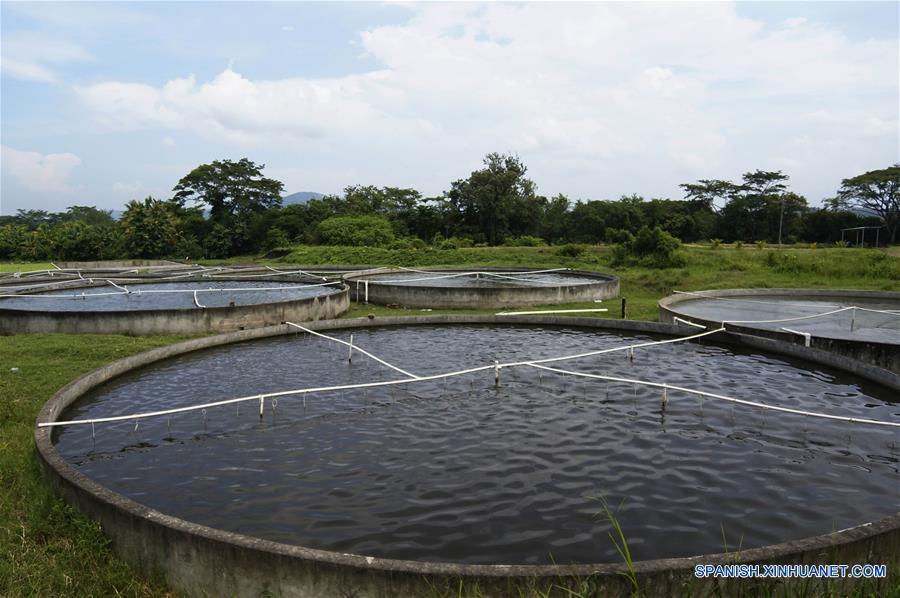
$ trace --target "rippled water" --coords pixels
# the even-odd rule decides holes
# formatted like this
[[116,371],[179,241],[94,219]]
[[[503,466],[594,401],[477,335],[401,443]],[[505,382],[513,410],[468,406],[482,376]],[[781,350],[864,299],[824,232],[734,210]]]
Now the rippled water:
[[[58,435],[58,448],[68,461],[103,485],[161,511],[202,524],[288,543],[391,558],[469,563],[582,563],[620,560],[608,536],[610,525],[601,515],[603,498],[614,508],[636,559],[696,555],[725,549],[747,548],[826,533],[897,512],[900,495],[897,430],[769,413],[670,391],[664,410],[659,389],[581,379],[520,367],[501,370],[501,386],[495,389],[493,370],[452,379],[376,389],[283,397],[259,419],[257,402],[156,419],[97,425],[93,442],[89,425],[66,428]],[[262,392],[339,383],[396,379],[401,375],[358,355],[348,364],[346,347],[302,335],[248,342],[175,358],[107,383],[65,415],[75,418],[116,415],[186,405]],[[555,364],[573,370],[659,381],[775,404],[830,413],[898,421],[900,408],[890,390],[806,363],[709,345],[677,344],[637,350],[633,362],[620,352]],[[650,338],[581,329],[467,325],[354,330],[354,342],[400,367],[421,375],[486,364],[569,354]],[[347,340],[348,331],[333,334]]]
[[35,311],[123,311],[181,309],[197,309],[193,293],[196,289],[198,302],[205,307],[220,307],[291,301],[331,293],[336,290],[336,286],[303,285],[296,282],[248,281],[203,281],[198,282],[143,283],[118,285],[132,291],[127,293],[111,285],[74,290],[70,288],[62,290],[40,293],[41,297],[12,297],[0,299],[0,309],[13,309]]
[[592,284],[603,281],[594,278],[559,272],[553,272],[532,274],[515,272],[479,273],[437,272],[403,272],[368,276],[364,279],[359,279],[359,283],[365,279],[394,285],[462,288],[480,287],[484,288],[507,287],[547,287]]
[[782,296],[754,296],[743,299],[731,297],[723,299],[703,298],[692,299],[673,306],[673,310],[685,315],[714,321],[781,320],[822,314],[845,307],[855,306],[876,310],[893,310],[899,313],[878,313],[873,311],[851,310],[818,317],[780,322],[756,322],[742,325],[763,329],[778,330],[784,327],[822,337],[900,344],[900,301],[876,300],[865,298],[844,299],[826,298],[793,299]]

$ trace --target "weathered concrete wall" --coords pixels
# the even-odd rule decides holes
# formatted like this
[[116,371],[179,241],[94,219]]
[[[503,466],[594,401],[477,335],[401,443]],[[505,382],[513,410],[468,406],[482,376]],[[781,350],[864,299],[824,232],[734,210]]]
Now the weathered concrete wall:
[[[812,336],[810,346],[825,351],[878,366],[900,374],[900,336],[895,344],[868,340],[855,340]],[[712,291],[704,291],[704,295],[710,297],[760,296],[811,297],[847,302],[857,298],[893,300],[900,302],[900,293],[881,291],[811,289],[724,289]],[[700,298],[695,295],[675,294],[664,298],[658,302],[660,323],[674,324],[675,316],[706,326],[719,327],[719,322],[685,314],[680,311],[678,304]],[[727,328],[736,332],[801,345],[805,342],[802,336],[783,331],[766,329],[746,324],[728,324]]]
[[[411,308],[503,308],[583,302],[613,298],[619,295],[619,280],[616,276],[584,271],[567,271],[566,274],[578,275],[594,279],[594,283],[578,285],[537,285],[529,287],[437,287],[391,284],[387,282],[368,281],[368,293],[365,292],[367,275],[405,272],[397,269],[381,269],[376,271],[357,275],[351,274],[344,277],[349,286],[353,300],[381,305],[398,305]],[[481,271],[526,272],[531,270],[520,268],[477,268]],[[449,273],[471,271],[462,269],[431,270]]]
[[336,318],[349,310],[349,294],[345,284],[342,288],[328,294],[297,300],[238,306],[189,309],[77,312],[47,312],[6,309],[0,309],[0,334],[36,333],[40,332],[145,335],[170,334],[191,334],[215,332],[224,332],[269,326],[287,321],[310,321]]
[[[37,428],[35,438],[37,454],[46,477],[69,503],[101,523],[116,552],[148,576],[192,596],[256,596],[266,591],[285,596],[316,597],[390,597],[456,594],[460,580],[488,596],[521,596],[533,589],[563,596],[565,587],[585,595],[629,595],[631,590],[624,564],[526,566],[472,565],[402,561],[323,551],[272,542],[205,527],[160,513],[102,487],[69,465],[54,448],[49,428]],[[778,581],[694,579],[693,568],[696,564],[721,563],[873,563],[900,566],[900,514],[827,535],[733,553],[637,562],[633,566],[640,589],[648,596],[694,595],[701,596],[744,594],[753,586],[762,590],[785,586],[816,595],[826,585],[837,595],[852,588],[856,580],[782,580]],[[156,349],[115,362],[79,378],[60,390],[42,409],[38,422],[54,421],[76,399],[98,385],[135,368],[190,351],[257,338],[297,333],[289,326],[274,326],[202,338]],[[664,324],[583,318],[464,316],[431,316],[408,318],[353,319],[312,323],[309,328],[321,330],[379,325],[401,326],[416,324],[490,323],[547,324],[683,335],[683,328]],[[815,361],[831,354],[770,340],[722,332],[714,341],[762,348]],[[860,363],[844,364],[844,368],[900,391],[900,376]]]

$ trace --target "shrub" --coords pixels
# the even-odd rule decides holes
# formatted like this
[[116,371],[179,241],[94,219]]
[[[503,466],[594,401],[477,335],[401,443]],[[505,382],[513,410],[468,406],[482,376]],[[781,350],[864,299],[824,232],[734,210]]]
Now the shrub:
[[373,216],[337,216],[324,219],[317,227],[317,236],[322,243],[329,245],[360,246],[380,247],[387,246],[394,240],[394,234],[390,222],[384,218]]
[[535,247],[546,246],[545,240],[537,236],[523,235],[522,236],[514,237],[507,239],[504,243],[505,246],[530,247]]
[[613,265],[617,265],[635,261],[644,266],[654,268],[661,268],[680,267],[686,265],[687,261],[685,254],[681,250],[681,242],[658,226],[651,229],[644,225],[631,242],[618,243],[613,247],[612,258]]
[[607,228],[605,234],[605,241],[610,244],[620,243],[628,245],[634,241],[634,237],[628,230],[613,228]]
[[721,239],[713,238],[715,239],[710,239],[710,245],[711,249],[718,249],[721,247],[722,241]]
[[758,240],[754,242],[758,250],[763,250],[766,246],[766,241],[764,240]]
[[473,247],[474,243],[473,240],[467,238],[451,237],[440,242],[440,243],[437,247],[443,250],[449,250]]
[[577,258],[584,254],[586,249],[584,246],[573,244],[568,244],[560,247],[556,249],[556,254],[562,257]]
[[742,249],[743,245],[743,241],[739,240],[734,241],[734,245],[735,249],[739,250]]

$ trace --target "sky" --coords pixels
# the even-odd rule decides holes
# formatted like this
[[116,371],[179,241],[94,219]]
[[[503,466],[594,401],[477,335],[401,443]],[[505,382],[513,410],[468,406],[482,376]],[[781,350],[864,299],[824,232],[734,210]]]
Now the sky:
[[23,209],[63,210],[74,204],[120,210],[131,199],[171,197],[172,187],[195,166],[215,160],[249,158],[292,191],[338,193],[348,185],[412,187],[431,197],[480,167],[487,152],[517,153],[541,195],[564,194],[573,200],[612,199],[636,193],[645,197],[682,198],[679,184],[704,179],[739,180],[742,173],[758,169],[784,171],[792,188],[815,205],[836,193],[842,179],[900,162],[899,4],[895,2],[378,3],[222,2],[83,3],[11,2],[0,1],[0,215]]

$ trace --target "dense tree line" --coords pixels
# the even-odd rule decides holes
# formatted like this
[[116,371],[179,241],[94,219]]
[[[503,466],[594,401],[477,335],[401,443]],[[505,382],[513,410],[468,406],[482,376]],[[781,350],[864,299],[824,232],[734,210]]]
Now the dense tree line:
[[491,153],[484,158],[483,167],[450,184],[449,190],[436,197],[424,197],[414,189],[355,185],[345,188],[342,194],[330,195],[301,204],[282,205],[283,184],[262,174],[263,167],[247,159],[214,161],[197,167],[176,183],[171,198],[131,200],[118,221],[107,211],[76,205],[61,213],[22,209],[14,216],[0,216],[0,259],[61,260],[174,257],[179,258],[217,258],[256,253],[296,243],[401,247],[462,247],[483,244],[525,245],[610,242],[640,250],[650,240],[667,248],[670,238],[684,242],[712,240],[780,243],[806,242],[833,243],[841,239],[840,228],[884,225],[882,240],[895,242],[900,221],[900,164],[844,180],[835,197],[825,201],[822,208],[811,208],[805,198],[789,190],[789,177],[780,171],[755,171],[744,174],[741,181],[705,180],[682,184],[684,199],[648,199],[633,194],[614,200],[572,201],[562,194],[549,198],[538,194],[518,156]]

